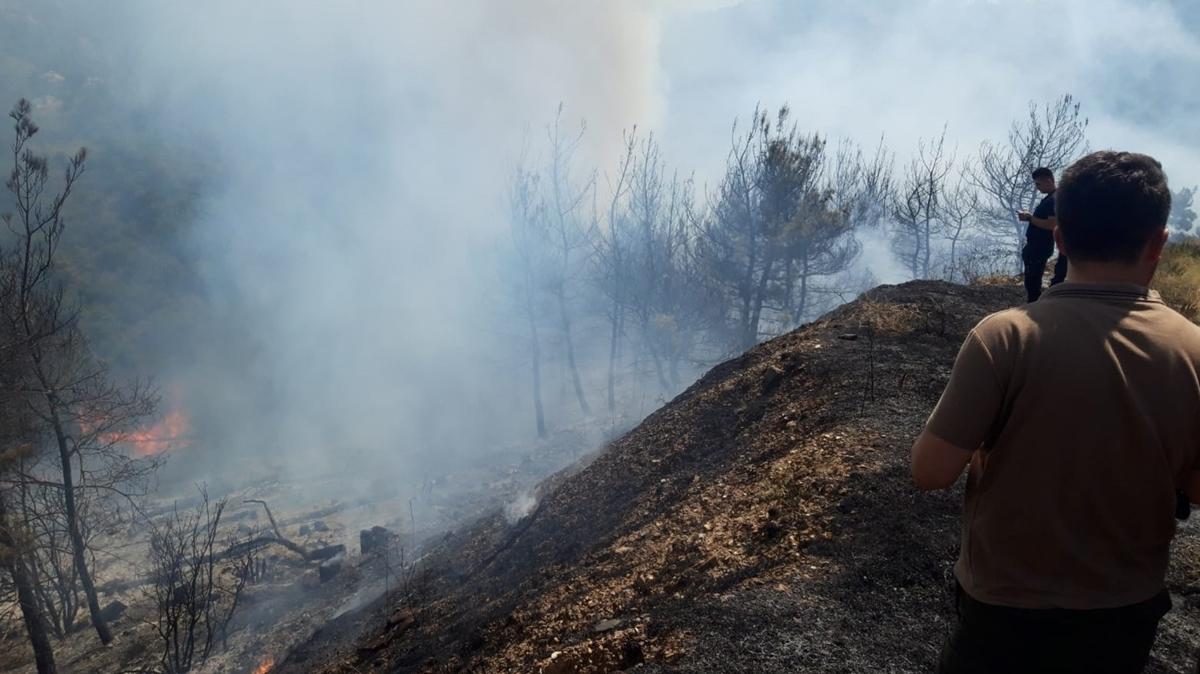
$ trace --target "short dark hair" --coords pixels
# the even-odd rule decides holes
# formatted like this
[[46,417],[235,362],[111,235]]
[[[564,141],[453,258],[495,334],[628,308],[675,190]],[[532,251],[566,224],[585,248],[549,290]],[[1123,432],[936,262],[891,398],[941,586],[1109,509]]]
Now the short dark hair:
[[1031,175],[1034,180],[1045,178],[1053,178],[1054,176],[1053,171],[1047,167],[1042,166],[1033,170]]
[[1166,177],[1159,162],[1148,155],[1128,152],[1100,151],[1088,155],[1077,161],[1064,172],[1056,193],[1056,217],[1071,258],[1088,261],[1134,263],[1150,240],[1165,229],[1171,206],[1171,196]]

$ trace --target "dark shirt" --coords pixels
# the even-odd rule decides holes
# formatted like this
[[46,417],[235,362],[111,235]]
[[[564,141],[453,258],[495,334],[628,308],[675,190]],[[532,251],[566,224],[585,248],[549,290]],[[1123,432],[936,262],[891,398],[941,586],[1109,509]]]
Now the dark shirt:
[[[1054,244],[1052,231],[1037,227],[1031,221],[1027,227],[1026,234],[1027,242],[1031,245],[1039,248],[1052,249]],[[1044,197],[1032,213],[1035,218],[1043,219],[1055,216],[1055,195],[1052,191]]]

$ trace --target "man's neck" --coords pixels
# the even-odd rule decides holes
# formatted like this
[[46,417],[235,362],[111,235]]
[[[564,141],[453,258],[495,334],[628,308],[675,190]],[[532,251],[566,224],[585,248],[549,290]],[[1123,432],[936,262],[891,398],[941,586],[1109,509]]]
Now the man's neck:
[[1134,266],[1128,265],[1100,263],[1079,263],[1072,261],[1067,274],[1066,281],[1072,283],[1103,284],[1127,284],[1147,287],[1153,275],[1153,270],[1147,270],[1139,265]]

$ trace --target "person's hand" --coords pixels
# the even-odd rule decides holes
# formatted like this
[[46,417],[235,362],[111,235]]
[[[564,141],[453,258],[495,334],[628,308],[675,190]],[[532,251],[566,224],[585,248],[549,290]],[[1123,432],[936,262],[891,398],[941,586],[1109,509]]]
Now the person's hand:
[[1023,210],[1017,212],[1017,217],[1019,221],[1025,222],[1029,222],[1032,218],[1032,213],[1028,211]]

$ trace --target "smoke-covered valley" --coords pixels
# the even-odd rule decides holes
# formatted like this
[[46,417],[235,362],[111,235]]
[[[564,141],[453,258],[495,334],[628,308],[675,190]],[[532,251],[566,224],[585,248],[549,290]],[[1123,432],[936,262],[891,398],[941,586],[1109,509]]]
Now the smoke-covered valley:
[[[373,454],[398,473],[528,436],[533,429],[527,334],[512,297],[508,181],[523,154],[536,170],[547,166],[547,131],[561,102],[561,133],[570,136],[587,122],[571,167],[579,187],[595,186],[578,210],[582,228],[602,220],[621,156],[623,130],[657,134],[666,171],[694,181],[694,202],[705,207],[721,179],[735,118],[745,130],[756,104],[771,112],[786,102],[800,130],[873,148],[882,138],[899,174],[918,143],[947,129],[947,146],[961,165],[984,139],[1000,139],[1029,106],[1070,92],[1083,104],[1092,146],[1136,145],[1161,156],[1180,187],[1196,182],[1194,92],[1183,84],[1199,60],[1194,12],[1184,4],[1108,2],[1102,9],[1070,3],[807,3],[405,3],[352,2],[332,9],[323,3],[112,3],[101,10],[81,2],[8,3],[4,6],[13,70],[4,93],[39,101],[38,122],[65,141],[93,146],[93,190],[117,190],[114,155],[149,169],[137,195],[105,195],[130,205],[115,218],[171,221],[164,238],[178,267],[149,283],[179,287],[194,304],[168,320],[145,319],[117,357],[159,380],[169,406],[185,407],[196,442],[217,466],[233,457],[256,456],[305,471],[339,466],[344,452]],[[570,284],[582,386],[593,407],[603,409],[608,354],[603,303],[584,276],[592,252],[580,249]],[[545,391],[552,427],[580,420],[559,339],[549,334]],[[887,232],[862,230],[864,253],[852,266],[876,281],[896,282],[912,275],[892,254]],[[83,206],[74,216],[74,245],[84,249],[107,237]],[[630,385],[628,413],[636,417],[673,392]],[[1041,53],[1030,34],[1069,25],[1069,35]],[[92,273],[136,279],[137,272],[91,259]],[[723,352],[695,353],[688,378]],[[170,201],[176,212],[145,214],[153,201]],[[138,299],[106,297],[110,305],[137,305]]]

